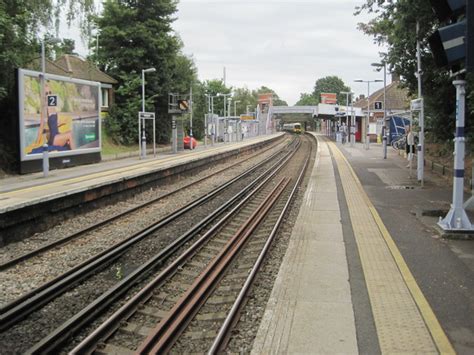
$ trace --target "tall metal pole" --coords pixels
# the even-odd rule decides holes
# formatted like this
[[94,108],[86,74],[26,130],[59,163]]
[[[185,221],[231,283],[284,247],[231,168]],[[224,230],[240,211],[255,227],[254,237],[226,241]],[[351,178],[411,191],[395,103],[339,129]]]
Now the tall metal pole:
[[351,97],[351,124],[350,131],[351,147],[354,147],[355,145],[355,116],[353,104],[353,100]]
[[43,127],[43,132],[39,133],[43,135],[43,152],[42,161],[43,177],[48,177],[49,171],[49,150],[48,143],[46,137],[45,128],[47,121],[46,99],[45,86],[46,65],[45,62],[45,47],[44,38],[41,41],[41,62],[42,72],[40,80],[41,84],[40,102],[41,112],[40,119],[42,123],[39,127]]
[[419,138],[419,142],[417,148],[418,157],[417,162],[417,177],[423,188],[424,182],[424,102],[422,92],[422,84],[421,79],[422,75],[421,62],[421,53],[419,35],[419,23],[418,21],[416,26],[417,40],[417,68],[418,90],[418,97],[421,102],[421,106],[419,114],[419,123],[420,127]]
[[215,120],[213,108],[214,108],[214,104],[213,102],[214,96],[211,96],[211,110],[212,124],[211,141],[211,145],[214,146],[215,140]]
[[367,81],[367,90],[368,88],[367,95],[368,106],[367,109],[367,115],[366,134],[366,149],[369,149],[369,142],[370,138],[369,134],[370,116],[370,99],[369,101],[370,95],[370,81]]
[[[140,127],[143,123],[143,127],[141,132],[142,134],[140,142],[139,141],[141,148],[141,155],[140,155],[142,159],[146,158],[146,141],[145,124],[144,119],[139,123]],[[145,112],[145,70],[142,69],[142,112]]]
[[440,219],[438,225],[445,230],[458,231],[466,230],[467,231],[472,231],[473,227],[463,207],[464,168],[465,146],[465,138],[464,134],[465,118],[465,90],[466,80],[456,80],[452,82],[456,89],[456,126],[455,147],[454,175],[453,178],[453,201],[450,210],[444,219]]
[[387,109],[386,108],[386,62],[384,62],[384,102],[383,100],[384,111],[383,126],[382,124],[383,130],[383,136],[382,138],[383,142],[383,158],[387,160],[387,143],[388,139],[387,134],[388,136],[388,130],[386,126]]
[[190,150],[193,150],[192,140],[193,136],[193,100],[192,89],[192,85],[190,88]]

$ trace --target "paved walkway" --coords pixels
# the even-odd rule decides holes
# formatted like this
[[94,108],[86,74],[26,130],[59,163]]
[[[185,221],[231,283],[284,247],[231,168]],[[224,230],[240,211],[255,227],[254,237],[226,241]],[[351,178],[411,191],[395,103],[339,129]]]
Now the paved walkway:
[[[404,182],[416,185],[405,166],[407,161],[393,155],[386,160],[364,149],[339,146],[318,135],[319,152],[291,239],[288,250],[279,273],[253,347],[252,354],[285,353],[455,353],[454,348],[398,247],[398,234],[395,242],[372,201],[373,196],[364,189],[371,185],[397,186]],[[462,337],[453,330],[450,337],[458,342],[457,351],[474,350],[474,344],[469,344],[469,334],[474,334],[473,321],[460,315],[458,321],[464,324],[468,336]],[[463,294],[469,306],[458,306],[474,311],[473,295]],[[385,220],[400,223],[406,219],[391,213]],[[444,319],[443,308],[438,311],[443,316],[444,328],[450,329],[452,320]],[[465,281],[469,290],[474,286],[471,272]],[[364,187],[351,164],[355,164],[365,181]],[[365,309],[359,305],[365,296],[368,305]],[[379,170],[369,164],[385,164]],[[433,197],[436,191],[420,191]],[[398,178],[390,173],[390,169],[398,171]],[[438,298],[446,299],[447,294],[437,294]],[[418,273],[419,264],[411,263]],[[373,181],[374,175],[383,177],[377,181]],[[420,276],[429,278],[434,276],[428,273]],[[446,263],[456,263],[452,259],[446,259]],[[357,270],[356,264],[360,264],[360,277]],[[389,194],[397,190],[386,189]],[[440,291],[448,293],[448,288]],[[460,314],[457,309],[452,312]],[[362,282],[357,283],[359,276]],[[411,264],[409,252],[407,256]]]
[[16,209],[79,192],[146,174],[184,164],[254,144],[280,136],[282,132],[272,135],[249,138],[243,141],[227,144],[221,143],[214,146],[201,147],[192,151],[183,151],[176,154],[159,154],[156,158],[152,156],[140,161],[138,157],[101,162],[101,163],[79,166],[71,168],[54,170],[49,173],[48,177],[44,178],[42,173],[37,173],[10,177],[0,180],[0,213]]

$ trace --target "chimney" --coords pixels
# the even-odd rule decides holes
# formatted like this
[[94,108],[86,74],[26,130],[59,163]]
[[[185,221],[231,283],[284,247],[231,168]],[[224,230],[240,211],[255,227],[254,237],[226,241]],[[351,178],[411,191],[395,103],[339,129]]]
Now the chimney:
[[358,101],[359,100],[364,100],[365,99],[365,95],[364,94],[360,94],[359,97]]

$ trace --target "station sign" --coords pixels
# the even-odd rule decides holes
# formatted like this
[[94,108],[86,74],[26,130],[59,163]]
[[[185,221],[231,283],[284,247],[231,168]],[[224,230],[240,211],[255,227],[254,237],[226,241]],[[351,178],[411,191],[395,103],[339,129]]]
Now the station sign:
[[50,107],[57,107],[58,103],[58,96],[56,95],[48,95],[47,98],[47,106]]
[[337,94],[335,93],[321,93],[320,96],[320,100],[322,104],[336,104],[337,102]]
[[421,110],[423,106],[423,100],[424,99],[421,98],[412,100],[411,99],[410,106],[411,111],[421,111]]
[[240,119],[244,121],[246,121],[255,120],[255,116],[253,115],[240,115]]
[[151,112],[139,112],[139,118],[142,119],[155,119],[155,113]]

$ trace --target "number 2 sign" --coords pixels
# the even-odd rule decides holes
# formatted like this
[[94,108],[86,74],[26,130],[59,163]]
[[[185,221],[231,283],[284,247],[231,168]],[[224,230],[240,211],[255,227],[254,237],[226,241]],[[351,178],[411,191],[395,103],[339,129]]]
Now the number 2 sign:
[[56,107],[57,105],[57,95],[48,95],[47,98],[48,107]]

